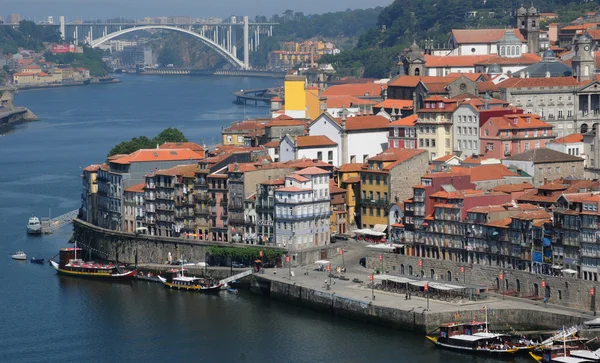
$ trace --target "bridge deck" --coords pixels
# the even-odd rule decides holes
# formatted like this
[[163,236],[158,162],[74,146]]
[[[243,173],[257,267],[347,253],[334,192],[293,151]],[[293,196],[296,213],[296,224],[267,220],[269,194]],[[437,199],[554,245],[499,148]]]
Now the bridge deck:
[[77,209],[72,211],[52,219],[42,219],[42,232],[46,234],[52,233],[58,229],[64,226],[73,222],[73,219],[77,217],[79,210]]

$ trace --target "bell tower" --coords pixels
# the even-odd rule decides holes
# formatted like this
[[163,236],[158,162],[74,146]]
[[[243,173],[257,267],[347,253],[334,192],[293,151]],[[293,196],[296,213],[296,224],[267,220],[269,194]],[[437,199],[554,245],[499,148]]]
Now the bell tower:
[[591,53],[591,39],[584,35],[580,35],[576,40],[574,46],[575,53],[572,59],[572,63],[573,73],[579,82],[594,79],[595,67],[595,60]]
[[538,11],[531,2],[531,7],[527,9],[522,5],[517,11],[517,26],[520,32],[527,42],[528,49],[528,53],[538,54],[540,51],[540,16]]

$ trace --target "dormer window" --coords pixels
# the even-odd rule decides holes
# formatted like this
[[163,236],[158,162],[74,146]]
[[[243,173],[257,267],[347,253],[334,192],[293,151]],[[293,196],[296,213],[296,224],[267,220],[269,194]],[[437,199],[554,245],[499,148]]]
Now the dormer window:
[[426,108],[430,108],[430,103],[428,102],[426,102],[425,105]]
[[438,107],[443,109],[444,107],[444,103],[442,102],[440,102],[438,106]]

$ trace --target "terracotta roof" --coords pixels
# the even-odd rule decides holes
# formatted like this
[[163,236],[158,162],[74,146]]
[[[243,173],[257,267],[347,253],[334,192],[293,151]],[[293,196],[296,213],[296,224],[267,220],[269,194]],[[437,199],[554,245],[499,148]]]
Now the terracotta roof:
[[492,191],[499,192],[503,192],[507,193],[523,191],[527,190],[534,189],[533,185],[529,183],[525,182],[524,183],[514,184],[507,184],[499,185],[491,189]]
[[561,32],[563,30],[585,30],[589,29],[598,25],[600,23],[583,23],[585,24],[580,24],[565,26],[560,28]]
[[[495,43],[501,39],[504,35],[506,29],[455,29],[451,31],[453,36],[459,44],[487,43]],[[523,42],[526,42],[526,40],[518,29],[513,29],[514,35],[518,38]]]
[[189,149],[195,152],[201,153],[205,151],[205,147],[193,142],[166,142],[159,146],[160,149]]
[[269,101],[274,102],[281,102],[283,101],[280,97],[276,96],[270,99],[272,100]]
[[306,182],[311,180],[301,175],[294,173],[289,175],[285,178],[293,179],[299,182]]
[[88,171],[92,172],[97,171],[99,170],[102,164],[92,164],[83,169],[84,171]]
[[326,174],[330,173],[326,170],[316,167],[307,167],[297,172],[298,174],[303,175],[314,175]]
[[507,228],[509,227],[512,222],[512,218],[508,217],[503,219],[490,222],[485,225],[492,227]]
[[596,194],[592,196],[583,200],[585,202],[600,202],[600,194]]
[[513,219],[527,220],[540,219],[549,219],[553,216],[552,215],[544,210],[537,210],[533,211],[525,211],[516,215],[512,216]]
[[481,164],[481,162],[487,160],[488,158],[481,156],[473,157],[475,156],[471,155],[463,160],[462,163],[465,164],[465,163],[470,164]]
[[530,161],[534,163],[543,163],[566,162],[583,162],[582,158],[574,156],[550,149],[546,148],[538,148],[519,154],[515,155],[505,158],[505,160],[514,161]]
[[592,192],[583,192],[581,193],[567,193],[563,194],[563,196],[568,202],[573,203],[580,203],[582,202],[586,199],[592,196]]
[[490,65],[494,64],[503,65],[529,65],[539,63],[542,59],[541,57],[535,54],[528,53],[524,53],[519,57],[509,57],[493,56],[475,63],[477,65]]
[[189,149],[141,149],[131,154],[110,161],[111,163],[120,164],[129,164],[139,162],[168,161],[193,160],[203,160],[202,156],[195,152]]
[[478,90],[481,93],[490,91],[494,91],[498,90],[498,85],[491,81],[487,81],[483,82],[477,82]]
[[510,78],[498,84],[498,88],[522,88],[545,87],[558,87],[562,86],[571,87],[576,86],[579,84],[576,78],[572,77],[537,77],[535,78]]
[[481,78],[485,79],[485,81],[487,81],[491,80],[491,78],[488,74],[482,73],[467,73],[455,72],[451,72],[446,76],[455,77],[463,76],[473,81],[477,81]]
[[356,172],[361,171],[362,167],[366,164],[358,163],[348,163],[341,165],[338,170],[340,171],[338,172]]
[[357,177],[351,177],[344,180],[343,183],[353,184],[354,183],[359,183],[361,180],[359,176],[355,176]]
[[145,183],[140,183],[135,185],[134,185],[124,189],[125,192],[144,193]]
[[280,178],[276,179],[273,179],[264,181],[259,184],[263,185],[284,185],[285,181],[285,178]]
[[324,135],[310,135],[308,136],[298,136],[296,139],[296,146],[299,148],[309,148],[320,147],[333,146],[337,146],[337,143],[333,141],[328,137]]
[[388,148],[388,149],[368,159],[368,161],[387,161],[392,163],[384,167],[384,170],[390,170],[395,166],[403,162],[423,153],[427,152],[426,150],[416,149],[408,149],[392,148]]
[[301,169],[309,167],[331,167],[331,165],[321,160],[303,159],[297,159],[295,160],[291,160],[283,164],[289,167],[298,169]]
[[385,100],[373,106],[373,107],[380,108],[388,109],[405,110],[412,110],[415,103],[411,100],[407,100],[389,99],[389,98]]
[[455,156],[456,155],[451,154],[447,154],[449,155],[442,156],[438,158],[433,160],[435,162],[445,162],[449,160]]
[[[425,54],[424,56],[427,68],[446,67],[472,67],[478,62],[483,61],[491,57],[490,55],[467,55],[447,56],[429,55]],[[458,73],[452,73],[454,76],[459,77],[464,74]]]
[[327,96],[346,95],[358,97],[370,96],[371,97],[378,97],[386,86],[383,84],[378,84],[374,82],[366,82],[364,83],[356,83],[336,85],[330,87],[324,90],[321,94],[321,96]]
[[345,193],[346,191],[345,189],[338,187],[334,180],[330,178],[329,182],[330,194],[338,194]]
[[275,148],[280,146],[280,141],[273,140],[275,141],[271,141],[263,145],[264,147],[269,148]]
[[498,117],[491,117],[485,122],[486,124],[492,122],[497,126],[499,130],[526,129],[552,128],[552,125],[541,120],[541,116],[533,114],[511,114]]
[[180,176],[186,177],[187,178],[191,178],[195,177],[195,174],[198,169],[198,164],[190,164],[188,165],[181,165],[177,166],[167,169],[158,170],[154,173],[157,175]]
[[326,101],[327,108],[348,108],[353,106],[364,105],[373,105],[376,103],[373,101],[360,99],[355,96],[349,95],[333,95],[331,96],[327,96]]
[[[385,129],[389,127],[390,120],[382,116],[374,115],[369,115],[365,116],[346,117],[346,130],[349,131],[371,130],[376,129]],[[333,118],[337,123],[341,125],[342,123],[342,118]]]
[[261,130],[265,128],[269,121],[265,120],[247,120],[249,121],[234,122],[231,126],[227,127],[222,130],[223,133],[252,133],[256,134],[257,130]]
[[559,138],[556,139],[551,142],[555,143],[572,143],[583,142],[583,134],[581,133],[575,133],[577,134],[572,134]]
[[415,126],[417,121],[418,121],[418,116],[417,114],[413,114],[411,115],[406,117],[390,123],[389,126],[392,127],[413,127]]
[[475,166],[469,168],[465,167],[451,167],[451,171],[458,171],[471,176],[471,182],[495,180],[503,179],[507,177],[518,177],[519,175],[509,170],[505,165],[501,164],[491,164],[487,165],[483,165]]
[[275,120],[291,120],[295,119],[285,114],[282,114],[277,117],[273,119]]
[[480,206],[474,207],[468,210],[467,212],[476,213],[486,213],[497,212],[506,211],[505,207],[501,205],[489,205],[487,206]]

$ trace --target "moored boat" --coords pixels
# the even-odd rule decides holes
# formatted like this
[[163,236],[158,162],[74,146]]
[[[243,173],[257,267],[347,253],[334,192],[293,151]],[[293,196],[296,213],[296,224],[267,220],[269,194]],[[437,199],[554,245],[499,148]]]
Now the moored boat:
[[43,264],[44,263],[44,259],[42,258],[38,258],[32,257],[30,260],[31,263],[39,264]]
[[72,276],[91,278],[96,278],[114,280],[126,280],[134,278],[136,274],[136,270],[127,270],[123,267],[113,263],[103,264],[92,261],[84,261],[77,258],[77,254],[82,252],[81,248],[74,247],[69,248],[61,248],[59,254],[59,263],[56,262],[51,259],[49,262],[54,269],[60,274]]
[[27,259],[27,255],[22,251],[17,251],[14,255],[10,256],[15,260],[25,260]]
[[38,217],[34,215],[33,215],[29,218],[27,226],[27,233],[32,234],[41,234],[42,232],[41,223]]
[[166,272],[165,277],[161,276],[158,276],[159,280],[168,288],[181,290],[192,291],[207,293],[216,293],[221,290],[222,284],[215,280],[210,279],[187,276],[187,270],[182,268],[183,269],[173,269]]
[[564,329],[545,341],[536,351],[530,352],[530,356],[539,362],[546,363],[570,363],[593,362],[600,362],[600,350],[592,351],[588,350],[586,346],[586,339],[575,336],[578,328],[574,327],[567,330]]

